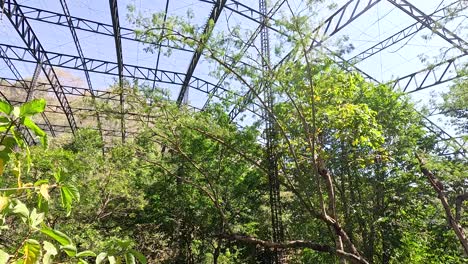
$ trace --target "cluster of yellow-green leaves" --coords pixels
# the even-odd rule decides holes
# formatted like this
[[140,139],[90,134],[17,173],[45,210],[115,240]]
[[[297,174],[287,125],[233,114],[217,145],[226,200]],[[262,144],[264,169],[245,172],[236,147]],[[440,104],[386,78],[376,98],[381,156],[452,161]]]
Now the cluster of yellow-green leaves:
[[[31,130],[47,151],[47,134],[32,120],[33,116],[44,111],[46,104],[44,99],[36,99],[19,106],[13,106],[6,102],[0,100],[0,217],[0,236],[13,229],[21,231],[16,233],[23,235],[14,241],[0,241],[0,264],[15,263],[19,264],[52,263],[89,263],[92,259],[96,264],[103,263],[138,263],[146,263],[145,257],[138,252],[129,247],[120,247],[118,254],[112,254],[105,252],[98,254],[89,250],[79,251],[76,245],[70,237],[63,233],[48,226],[47,216],[49,209],[49,203],[54,203],[55,196],[63,208],[65,216],[69,216],[74,202],[78,202],[80,198],[78,188],[64,176],[60,168],[50,173],[51,179],[40,179],[33,182],[28,182],[29,169],[31,165],[29,146],[25,141],[20,131],[27,133],[26,129]],[[24,172],[22,168],[27,168]]]

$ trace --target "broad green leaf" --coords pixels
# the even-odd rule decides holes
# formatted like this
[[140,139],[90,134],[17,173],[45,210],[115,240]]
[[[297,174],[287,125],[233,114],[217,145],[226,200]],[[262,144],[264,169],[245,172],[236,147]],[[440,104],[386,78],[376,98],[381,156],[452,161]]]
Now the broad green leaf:
[[100,264],[106,259],[107,255],[107,253],[103,252],[101,252],[101,253],[97,255],[96,259],[95,264]]
[[10,128],[11,128],[10,124],[6,123],[8,124],[4,124],[0,125],[0,133],[2,133],[6,131]]
[[32,239],[28,239],[25,244],[23,248],[24,256],[24,264],[34,264],[38,263],[40,255],[41,255],[41,247],[38,241]]
[[126,264],[135,264],[136,262],[135,257],[132,253],[128,252],[125,255],[125,260]]
[[130,253],[132,253],[132,255],[136,257],[139,263],[143,264],[147,264],[147,260],[145,256],[141,253],[133,249],[129,250]]
[[58,170],[53,173],[53,175],[57,183],[60,183],[62,179],[62,174],[60,168]]
[[43,257],[43,264],[51,264],[53,256],[57,255],[58,253],[58,252],[55,246],[51,243],[47,241],[44,241],[43,244],[43,248],[46,252]]
[[85,251],[83,251],[76,254],[76,257],[96,257],[96,254],[94,252],[87,250]]
[[60,249],[64,251],[67,255],[71,257],[75,257],[77,253],[77,249],[75,245],[71,244],[68,245],[59,247],[61,248]]
[[49,185],[47,184],[42,184],[40,187],[40,191],[39,191],[42,196],[43,196],[45,200],[49,201],[50,197],[49,192]]
[[67,216],[69,216],[71,212],[71,208],[73,200],[79,201],[80,196],[78,190],[75,186],[71,185],[64,185],[60,187],[61,192],[61,196],[62,206],[66,209],[67,213]]
[[13,108],[8,102],[1,100],[0,101],[0,111],[8,115],[10,115],[13,109]]
[[30,214],[28,209],[25,204],[18,200],[15,200],[16,205],[13,208],[12,213],[21,216],[21,217],[25,223],[28,218],[29,218],[29,214]]
[[108,258],[109,264],[116,264],[116,260],[114,256],[108,256]]
[[22,138],[21,132],[20,134],[17,130],[14,129],[12,130],[11,131],[13,135],[13,137],[16,141],[16,142],[19,147],[24,149],[26,146],[25,142]]
[[39,180],[34,183],[34,186],[41,186],[43,184],[47,184],[50,182],[46,179],[41,179],[43,180]]
[[85,260],[80,258],[79,260],[78,258],[78,264],[87,264],[89,263]]
[[43,112],[45,108],[46,102],[44,99],[35,99],[21,105],[20,110],[20,117],[24,117],[31,116],[35,114]]
[[37,212],[36,208],[34,208],[31,213],[29,219],[29,223],[30,227],[35,228],[41,223],[43,222],[44,218],[44,213],[37,213]]
[[9,257],[10,259],[10,255],[4,251],[0,249],[0,264],[7,264],[8,262]]
[[40,127],[35,124],[33,120],[32,120],[28,117],[23,117],[22,120],[23,125],[30,129],[30,130],[34,132],[35,135],[39,137],[40,140],[42,145],[45,147],[47,146],[47,135]]
[[9,203],[9,198],[5,196],[0,196],[0,213],[5,209],[8,207]]
[[10,152],[13,150],[17,143],[15,139],[16,138],[14,138],[10,136],[6,136],[3,140],[1,144],[5,146],[5,150],[8,150]]
[[0,126],[2,126],[9,123],[10,121],[10,119],[4,116],[0,116]]
[[47,214],[49,208],[49,204],[47,200],[44,199],[42,195],[41,194],[38,198],[38,204],[37,202],[38,206],[37,207],[40,212],[45,212],[43,213]]
[[57,230],[54,230],[49,228],[45,228],[40,230],[42,233],[47,235],[58,242],[63,246],[69,245],[73,244],[72,240],[65,234]]

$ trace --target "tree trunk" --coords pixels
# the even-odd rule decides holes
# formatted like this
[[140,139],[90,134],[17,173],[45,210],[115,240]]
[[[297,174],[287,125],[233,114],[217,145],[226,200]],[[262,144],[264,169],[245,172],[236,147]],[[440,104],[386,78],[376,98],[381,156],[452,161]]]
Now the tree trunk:
[[443,191],[444,187],[441,181],[435,177],[435,175],[425,167],[423,160],[418,156],[417,157],[420,164],[420,168],[423,174],[427,177],[429,182],[438,195],[439,200],[440,200],[445,211],[446,216],[450,226],[454,231],[459,240],[463,247],[465,256],[468,256],[468,241],[462,227],[457,220],[453,215],[446,197]]

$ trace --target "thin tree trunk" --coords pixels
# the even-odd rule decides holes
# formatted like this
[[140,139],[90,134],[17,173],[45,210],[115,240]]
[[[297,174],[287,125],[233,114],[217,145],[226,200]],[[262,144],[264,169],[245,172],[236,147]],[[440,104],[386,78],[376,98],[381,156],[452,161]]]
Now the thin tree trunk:
[[434,174],[425,167],[425,163],[417,154],[416,156],[418,159],[420,164],[420,168],[423,174],[427,177],[429,182],[438,195],[438,197],[445,211],[446,216],[450,226],[451,226],[463,247],[465,256],[468,256],[468,241],[462,227],[457,220],[453,215],[450,207],[446,197],[443,190],[445,188],[440,180],[436,178]]
[[463,202],[466,200],[468,200],[468,193],[463,193],[465,194],[461,194],[456,197],[456,214],[455,219],[458,223],[459,222],[461,218],[462,206]]

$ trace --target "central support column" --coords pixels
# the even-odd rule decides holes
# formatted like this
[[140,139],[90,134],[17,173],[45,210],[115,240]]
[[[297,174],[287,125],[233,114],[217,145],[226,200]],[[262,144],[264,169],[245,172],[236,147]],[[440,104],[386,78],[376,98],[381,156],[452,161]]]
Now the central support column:
[[[271,82],[270,84],[268,76],[271,70],[270,63],[270,50],[269,39],[268,24],[266,0],[259,0],[259,8],[262,15],[263,13],[262,23],[265,25],[261,31],[261,50],[263,73],[263,94],[267,109],[265,109],[263,115],[265,122],[266,155],[266,157],[269,181],[269,189],[271,216],[272,228],[272,240],[275,242],[282,242],[284,239],[284,234],[281,216],[280,186],[278,176],[278,165],[277,142],[277,133],[275,127],[273,112],[274,101],[275,101]],[[281,253],[277,248],[271,254],[270,263],[282,263]]]

